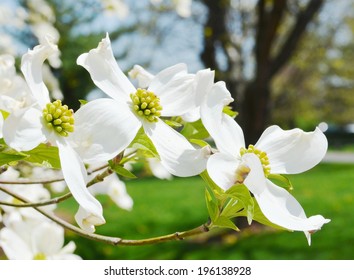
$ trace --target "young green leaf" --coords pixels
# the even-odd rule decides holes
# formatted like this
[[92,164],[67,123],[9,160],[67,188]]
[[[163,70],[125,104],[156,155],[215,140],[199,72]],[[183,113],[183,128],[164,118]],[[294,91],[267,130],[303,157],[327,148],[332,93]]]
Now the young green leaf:
[[188,139],[204,139],[209,137],[209,133],[208,132],[204,126],[201,120],[196,121],[191,123],[186,123],[183,128],[181,132],[181,134],[187,138]]
[[232,229],[236,231],[239,231],[238,227],[232,222],[230,218],[222,216],[219,216],[216,220],[212,222],[212,225],[215,227],[228,228]]
[[26,151],[25,154],[29,156],[25,159],[25,160],[32,163],[43,166],[51,168],[60,169],[61,167],[58,150],[58,148],[54,146],[49,146],[44,144],[40,144],[40,145],[30,151]]
[[113,163],[111,160],[109,163],[112,170],[114,170],[117,174],[128,178],[133,178],[131,179],[137,178],[134,174],[125,168],[124,167],[124,166],[117,164],[113,164]]
[[1,152],[0,155],[0,166],[13,162],[14,162],[25,159],[27,156],[28,155],[21,154],[17,154],[5,153]]
[[133,140],[129,147],[132,148],[138,149],[143,151],[145,156],[150,157],[154,157],[159,158],[158,152],[157,151],[153,143],[152,142],[146,135],[142,128],[138,131],[138,132],[136,136]]
[[166,124],[172,127],[180,127],[183,125],[180,123],[175,121],[169,120],[164,120]]

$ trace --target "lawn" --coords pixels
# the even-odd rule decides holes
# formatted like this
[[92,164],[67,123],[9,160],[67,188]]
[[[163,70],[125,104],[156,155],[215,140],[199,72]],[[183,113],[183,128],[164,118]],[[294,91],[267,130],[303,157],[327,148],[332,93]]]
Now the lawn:
[[[239,234],[232,231],[212,231],[197,237],[179,241],[171,241],[166,243],[136,247],[116,247],[78,237],[68,232],[67,238],[73,240],[77,243],[77,252],[85,259],[252,259],[354,259],[353,247],[354,237],[354,165],[344,164],[321,164],[308,172],[290,177],[294,187],[293,193],[303,206],[308,215],[321,214],[332,221],[312,236],[312,245],[308,246],[303,232],[293,232],[278,231],[265,227],[254,226],[244,228]],[[117,208],[108,200],[102,196],[107,224],[98,229],[98,233],[130,239],[140,239],[182,231],[198,226],[207,221],[207,213],[204,200],[204,182],[198,177],[191,178],[176,178],[171,181],[162,181],[152,178],[141,180],[132,180],[127,182],[128,191],[134,200],[134,207],[131,213]],[[69,200],[68,205],[72,205]]]

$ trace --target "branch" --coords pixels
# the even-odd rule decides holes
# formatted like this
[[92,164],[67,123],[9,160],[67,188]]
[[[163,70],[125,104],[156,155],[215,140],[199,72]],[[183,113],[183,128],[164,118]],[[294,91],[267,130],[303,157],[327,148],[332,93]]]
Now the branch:
[[[6,184],[10,185],[21,184],[27,185],[28,184],[48,184],[56,182],[64,181],[64,178],[62,177],[57,177],[59,178],[45,179],[32,180],[28,179],[20,179],[15,181],[11,180],[12,181],[6,181],[0,180],[0,184]],[[107,167],[108,167],[108,164],[105,164],[105,165],[98,167],[94,169],[90,170],[87,171],[87,174],[90,175]]]
[[[198,235],[209,231],[210,223],[206,223],[199,226],[190,230],[170,234],[151,238],[135,240],[124,239],[117,237],[107,236],[96,234],[88,233],[81,229],[71,224],[49,212],[37,207],[32,207],[37,211],[48,218],[67,229],[77,234],[86,238],[116,246],[138,246],[151,244],[155,244],[168,241],[175,240],[182,240],[187,237]],[[8,194],[21,201],[24,203],[28,204],[31,202],[21,196],[17,195],[6,189],[0,187],[0,190],[4,191]]]
[[305,10],[299,14],[297,18],[296,23],[286,40],[278,54],[273,60],[271,64],[270,76],[274,76],[290,58],[296,48],[299,41],[307,26],[314,16],[319,10],[323,4],[323,0],[311,0]]
[[273,2],[272,10],[269,12],[266,11],[265,4],[264,0],[260,0],[258,3],[258,21],[256,43],[256,55],[258,76],[262,76],[268,72],[268,63],[271,59],[271,51],[275,36],[286,8],[287,0],[278,0]]
[[[23,203],[22,204],[16,203],[12,203],[1,201],[0,200],[0,205],[3,205],[15,207],[23,207],[21,208],[28,207],[36,207],[49,205],[53,204],[57,204],[71,197],[72,197],[72,193],[70,192],[61,196],[51,199],[39,202]],[[89,182],[87,183],[86,187],[88,188],[93,185],[104,180],[104,178],[108,176],[114,172],[109,168],[107,168],[103,173],[99,174]],[[15,197],[13,193],[6,188],[0,186],[0,191],[2,191],[14,197]]]

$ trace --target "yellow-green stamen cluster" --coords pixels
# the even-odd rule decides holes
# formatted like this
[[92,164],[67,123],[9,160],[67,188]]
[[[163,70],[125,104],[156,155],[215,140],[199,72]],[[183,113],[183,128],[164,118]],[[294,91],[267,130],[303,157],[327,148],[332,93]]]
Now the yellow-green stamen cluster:
[[130,95],[131,99],[133,103],[133,108],[137,115],[145,118],[150,122],[156,122],[161,115],[162,106],[160,104],[160,99],[152,92],[142,89],[138,88],[136,92]]
[[256,155],[260,160],[263,167],[264,173],[266,177],[270,174],[270,171],[271,169],[269,165],[269,160],[266,152],[264,152],[256,148],[252,145],[249,145],[248,149],[242,148],[241,148],[240,152],[241,156],[242,156],[247,153],[252,153]]
[[46,255],[43,253],[37,253],[33,258],[33,260],[46,260]]
[[43,117],[46,124],[49,129],[53,129],[55,132],[64,137],[67,137],[69,133],[74,131],[74,121],[73,110],[69,109],[67,105],[63,105],[59,99],[55,101],[47,104],[43,111]]

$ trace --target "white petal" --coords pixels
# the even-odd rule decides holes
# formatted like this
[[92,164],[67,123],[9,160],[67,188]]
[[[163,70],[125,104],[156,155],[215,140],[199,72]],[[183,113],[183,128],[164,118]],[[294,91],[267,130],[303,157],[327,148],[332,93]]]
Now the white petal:
[[161,71],[152,78],[149,85],[149,89],[154,92],[158,89],[162,87],[170,81],[177,77],[182,77],[186,75],[187,73],[187,68],[186,64],[182,63],[181,63],[174,65],[165,69]]
[[173,178],[172,174],[162,165],[160,160],[156,158],[147,158],[147,161],[151,170],[152,174],[156,177],[160,179],[164,179],[169,180]]
[[89,233],[91,233],[95,232],[95,225],[99,225],[102,224],[101,219],[100,219],[96,216],[92,215],[92,213],[91,212],[84,209],[83,207],[79,206],[79,208],[76,214],[75,215],[75,220],[80,227],[81,228],[85,231]]
[[37,251],[33,253],[44,253],[47,257],[56,254],[61,249],[64,244],[64,230],[62,227],[52,223],[43,223],[38,225],[36,229],[34,230],[32,238],[34,247]]
[[194,122],[200,119],[200,107],[196,107],[195,109],[191,110],[186,113],[182,115],[181,116],[184,121],[189,122]]
[[87,211],[85,219],[92,221],[94,225],[99,225],[105,223],[102,212],[103,212],[101,204],[92,196],[86,187],[86,176],[87,178],[86,170],[83,163],[71,146],[63,139],[58,139],[57,144],[59,151],[59,155],[61,163],[63,175],[68,186],[73,196],[80,206]]
[[164,116],[180,116],[197,107],[196,102],[195,96],[194,81],[195,75],[187,73],[185,64],[178,64],[168,68],[158,73],[152,80],[148,90],[154,92],[160,99],[160,103],[163,108],[161,115]]
[[206,97],[206,93],[208,93],[212,87],[214,83],[214,72],[209,69],[206,69],[198,71],[195,77],[195,92],[196,90],[195,97],[196,107],[181,116],[185,122],[192,122],[196,121],[200,119],[200,107]]
[[259,205],[262,212],[268,220],[275,224],[290,230],[303,231],[315,231],[320,229],[322,225],[329,222],[330,220],[324,218],[320,215],[312,216],[307,219],[303,209],[296,199],[288,192],[284,189],[275,185],[264,177],[263,168],[260,161],[256,155],[252,154],[247,154],[242,157],[242,161],[246,162],[251,171],[245,180],[244,183],[253,194]]
[[214,84],[214,82],[215,72],[210,70],[211,69],[205,69],[198,71],[196,74],[195,80],[196,88],[196,101],[199,106],[204,102],[205,98],[207,98],[207,94],[212,88]]
[[277,186],[271,182],[272,181],[267,180],[267,187],[265,191],[259,195],[254,195],[261,209],[264,214],[269,220],[275,224],[279,225],[290,230],[305,231],[315,231],[320,229],[326,223],[330,222],[330,220],[323,217],[324,216],[318,215],[312,216],[308,218],[303,217],[304,213],[303,209],[296,199],[289,193],[284,189]]
[[42,72],[42,67],[45,60],[51,56],[59,53],[58,47],[52,43],[50,37],[45,37],[43,44],[36,46],[33,50],[29,50],[22,58],[21,65],[21,69],[23,74],[30,89],[32,94],[39,104],[43,107],[50,102],[48,90],[46,86],[43,81]]
[[262,164],[259,158],[255,154],[251,153],[246,153],[246,154],[242,156],[242,162],[246,164],[250,169],[250,172],[246,178],[244,182],[244,183],[247,187],[254,195],[259,194],[261,194],[266,188],[266,179],[264,173]]
[[214,182],[221,188],[225,190],[229,189],[231,187],[235,184],[236,180],[236,171],[240,163],[238,159],[230,155],[221,153],[217,153],[210,156],[210,157],[207,163],[207,170],[209,175]]
[[34,148],[46,140],[45,134],[43,132],[43,127],[41,119],[42,117],[42,112],[36,108],[30,107],[31,108],[19,110],[9,115],[9,117],[5,120],[3,129],[4,139],[7,144],[14,149],[20,151],[25,151],[30,150]]
[[114,201],[117,206],[128,211],[132,210],[133,204],[133,200],[127,192],[126,189],[124,182],[120,181],[117,175],[115,174],[111,174],[113,175],[109,184],[108,194],[112,200],[113,201]]
[[19,237],[16,232],[11,229],[7,228],[3,228],[0,232],[0,247],[2,248],[8,259],[13,260],[31,260],[33,257],[33,253],[30,248],[29,244],[25,243],[23,239]]
[[75,149],[80,155],[84,162],[89,163],[102,162],[110,160],[126,148],[136,136],[137,132],[141,126],[141,122],[130,110],[126,105],[112,99],[105,98],[92,101],[80,108],[75,114],[75,132],[70,136],[70,140],[76,143]]
[[317,128],[312,132],[305,132],[300,129],[284,130],[277,126],[272,126],[266,129],[255,146],[259,149],[267,153],[270,163],[271,173],[284,174],[294,174],[303,172],[310,169],[319,163],[325,155],[328,145],[327,140],[323,133]]
[[194,176],[201,173],[206,167],[207,157],[209,153],[207,147],[202,149],[196,149],[181,135],[159,119],[157,123],[150,123],[144,122],[143,124],[145,132],[154,144],[160,156],[161,162],[164,166],[171,174],[182,177]]
[[90,188],[90,192],[95,195],[102,194],[109,195],[112,200],[113,201],[114,201],[117,206],[128,211],[132,209],[133,205],[133,201],[132,199],[127,192],[126,189],[125,183],[121,181],[115,173],[114,173],[104,179],[104,181],[97,183],[91,187]]
[[58,260],[80,260],[83,259],[79,256],[72,253],[75,251],[76,247],[75,243],[72,241],[69,242],[69,243],[60,250],[58,254],[54,255],[51,259]]
[[153,75],[147,71],[142,67],[139,65],[134,65],[133,69],[128,72],[130,78],[139,80],[138,81],[138,87],[141,88],[148,88],[151,82],[154,77],[154,75]]
[[135,88],[119,67],[115,59],[112,51],[111,44],[108,33],[106,37],[101,41],[96,49],[92,49],[89,53],[85,53],[79,56],[77,60],[77,64],[83,66],[90,74],[91,78],[96,85],[109,96],[115,99],[123,101],[130,101],[129,95],[136,92]]
[[240,148],[245,146],[243,132],[241,128],[234,119],[222,112],[225,105],[229,104],[233,100],[228,90],[223,82],[217,82],[209,92],[204,102],[201,107],[201,118],[204,125],[213,139],[219,151],[227,154],[229,153],[235,156],[239,155]]

